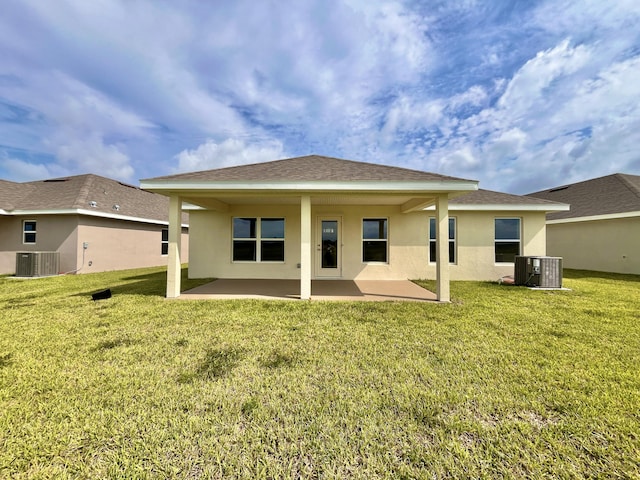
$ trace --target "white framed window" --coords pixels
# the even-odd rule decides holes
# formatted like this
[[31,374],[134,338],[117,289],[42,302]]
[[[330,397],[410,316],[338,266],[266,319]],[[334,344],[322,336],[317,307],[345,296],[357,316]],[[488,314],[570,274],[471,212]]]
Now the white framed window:
[[163,228],[161,232],[161,255],[168,255],[169,243],[168,239],[169,239],[168,229],[167,228]]
[[37,222],[34,220],[23,220],[23,244],[36,244],[36,239],[37,227],[36,229]]
[[365,263],[388,263],[388,218],[363,218],[362,238],[362,261]]
[[238,217],[234,217],[232,228],[232,258],[234,262],[284,262],[285,218]]
[[[454,265],[457,261],[456,240],[456,217],[449,217],[448,239],[449,245],[449,263]],[[434,263],[436,262],[436,221],[435,217],[429,217],[429,262]]]
[[495,238],[494,242],[495,258],[495,263],[515,263],[515,256],[520,255],[521,251],[521,218],[495,218],[494,222],[495,226]]

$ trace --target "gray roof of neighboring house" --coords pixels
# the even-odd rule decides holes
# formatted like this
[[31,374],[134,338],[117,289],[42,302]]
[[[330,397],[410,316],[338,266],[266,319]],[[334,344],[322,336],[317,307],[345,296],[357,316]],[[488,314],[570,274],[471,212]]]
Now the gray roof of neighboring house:
[[564,185],[541,191],[528,194],[528,196],[571,204],[571,211],[554,213],[546,215],[549,220],[583,217],[640,211],[640,176],[617,173],[610,175],[572,184]]
[[[17,183],[0,180],[0,208],[8,212],[16,210],[24,211],[87,210],[115,216],[130,217],[164,222],[168,221],[169,198],[118,181],[92,174],[86,174],[31,182]],[[183,223],[187,220],[183,215]]]
[[376,181],[407,182],[464,181],[468,180],[431,173],[403,168],[361,162],[316,155],[304,156],[254,164],[237,166],[151,178],[143,181],[232,182],[271,181],[304,182],[325,181]]
[[0,209],[7,210],[13,210],[22,197],[26,195],[31,189],[31,188],[20,183],[12,182],[0,179]]

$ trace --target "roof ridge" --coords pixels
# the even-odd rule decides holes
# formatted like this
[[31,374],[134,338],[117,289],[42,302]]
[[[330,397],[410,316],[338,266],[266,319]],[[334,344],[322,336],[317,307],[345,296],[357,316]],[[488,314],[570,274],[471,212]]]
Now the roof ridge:
[[90,193],[92,185],[94,182],[94,174],[85,174],[83,175],[79,175],[79,177],[85,176],[84,181],[78,191],[74,205],[75,208],[83,208],[87,205],[89,193]]
[[[635,185],[629,181],[628,177],[633,176],[628,174],[616,173],[616,177],[618,177],[628,190],[629,189],[636,197],[640,198],[640,188],[639,188]],[[640,176],[636,176],[639,178],[640,180]]]

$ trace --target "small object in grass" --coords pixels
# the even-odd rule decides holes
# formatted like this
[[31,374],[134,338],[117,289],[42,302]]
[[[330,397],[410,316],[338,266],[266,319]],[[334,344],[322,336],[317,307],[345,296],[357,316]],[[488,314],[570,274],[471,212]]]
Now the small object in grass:
[[92,298],[94,301],[99,300],[111,298],[112,294],[110,289],[105,289],[107,290],[100,291],[93,294],[92,293]]
[[513,285],[515,284],[515,280],[513,276],[509,275],[507,276],[501,277],[498,282],[500,284],[509,285]]

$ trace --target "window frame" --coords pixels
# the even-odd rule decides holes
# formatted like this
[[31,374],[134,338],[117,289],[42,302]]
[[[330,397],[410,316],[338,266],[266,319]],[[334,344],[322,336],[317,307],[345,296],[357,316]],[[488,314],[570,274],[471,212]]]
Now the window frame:
[[[373,264],[384,265],[389,264],[389,226],[390,222],[388,217],[363,217],[361,224],[361,260],[363,264]],[[384,242],[385,247],[384,251],[385,261],[373,260],[365,260],[366,246],[366,242]],[[366,221],[377,221],[385,221],[384,230],[385,238],[365,238],[365,228],[364,226]]]
[[[169,247],[169,229],[167,228],[162,228],[161,231],[161,256],[166,256],[168,255]],[[164,239],[165,237],[165,231],[166,233],[166,240]]]
[[[494,217],[494,260],[495,264],[507,265],[511,265],[515,263],[515,256],[522,255],[522,236],[523,222],[521,217]],[[518,220],[518,239],[507,239],[503,238],[499,239],[497,237],[497,222],[500,220]],[[498,255],[497,248],[498,244],[509,244],[512,243],[518,243],[518,252],[514,254],[514,261],[498,261]]]
[[[33,245],[37,243],[37,220],[28,220],[24,219],[22,223],[22,243],[26,245]],[[34,229],[32,230],[27,230],[25,225],[33,223]],[[27,235],[33,235],[33,241],[27,241]]]
[[[285,241],[286,237],[286,218],[269,216],[262,217],[234,216],[231,220],[231,263],[265,263],[274,264],[285,263],[286,257]],[[245,219],[255,221],[255,236],[239,237],[235,236],[235,219]],[[264,237],[262,232],[263,228],[262,221],[275,220],[282,221],[282,237]],[[254,245],[254,259],[235,259],[235,250],[236,242],[252,242]],[[282,259],[272,260],[263,260],[263,245],[269,243],[276,243],[274,242],[282,243]]]
[[[448,242],[449,250],[449,265],[456,265],[458,257],[457,252],[457,217],[449,216]],[[429,264],[436,264],[436,256],[431,256],[432,244],[435,251],[436,239],[436,217],[429,217]],[[453,222],[453,238],[451,238],[451,225]],[[433,238],[431,238],[432,229],[432,220],[433,222]],[[453,252],[453,260],[452,262],[451,255]],[[451,247],[453,243],[453,251]]]

